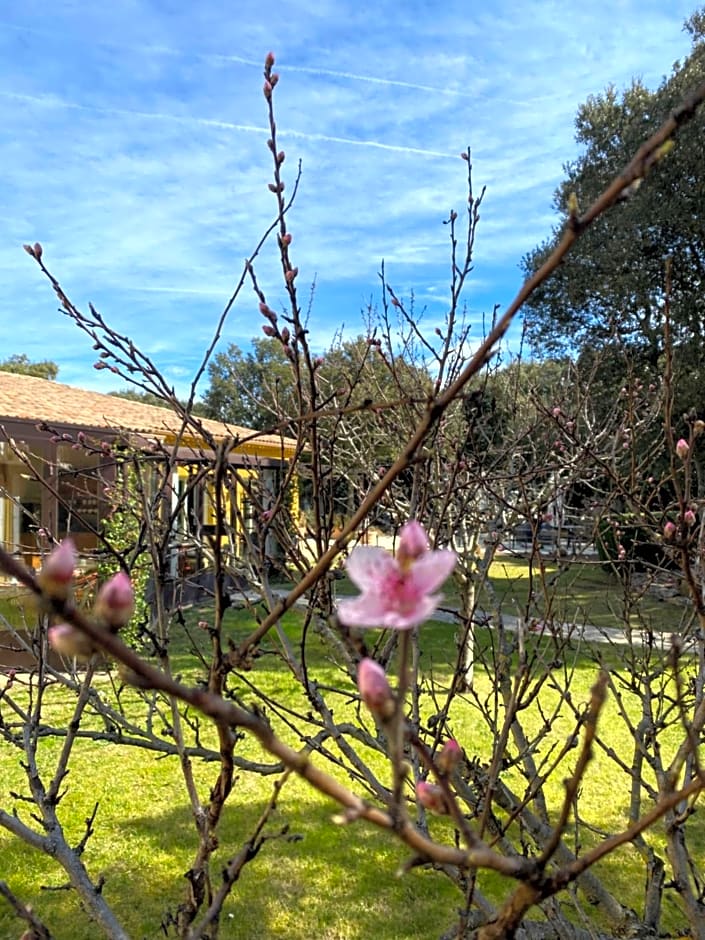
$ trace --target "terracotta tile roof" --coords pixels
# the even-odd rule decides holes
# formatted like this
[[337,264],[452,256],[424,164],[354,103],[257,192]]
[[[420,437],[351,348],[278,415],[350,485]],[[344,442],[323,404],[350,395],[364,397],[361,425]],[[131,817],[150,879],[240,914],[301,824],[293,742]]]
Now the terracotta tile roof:
[[[164,441],[172,441],[182,430],[182,419],[172,410],[78,388],[35,377],[0,371],[0,425],[4,420],[25,421],[35,424],[45,422],[49,425],[69,426],[87,431],[128,431],[157,438]],[[229,437],[248,440],[239,450],[281,455],[283,442],[285,453],[293,450],[295,442],[275,435],[258,434],[254,440],[252,430],[207,419],[199,419],[204,429],[219,441]],[[197,446],[198,440],[195,430],[189,429],[184,443]]]

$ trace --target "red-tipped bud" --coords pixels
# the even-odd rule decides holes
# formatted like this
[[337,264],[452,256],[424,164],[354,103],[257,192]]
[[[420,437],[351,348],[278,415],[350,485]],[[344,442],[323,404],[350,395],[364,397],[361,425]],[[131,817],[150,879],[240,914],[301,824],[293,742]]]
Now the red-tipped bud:
[[453,739],[449,739],[444,745],[437,757],[436,762],[438,769],[444,774],[449,774],[458,764],[462,756],[462,751],[457,741]]
[[269,337],[276,337],[277,331],[271,326],[264,324],[261,329],[264,334]]
[[688,509],[684,512],[683,519],[686,526],[690,527],[694,525],[696,521],[696,514],[692,509]]
[[439,786],[422,781],[419,781],[416,785],[415,790],[418,803],[425,808],[436,815],[447,815],[449,810],[442,790]]
[[359,663],[357,684],[362,700],[371,712],[378,715],[382,718],[389,718],[393,715],[395,708],[395,703],[392,691],[383,668],[375,661],[369,658],[365,658]]
[[270,69],[272,68],[275,62],[275,54],[271,51],[267,53],[265,60],[265,68]]
[[274,325],[277,321],[277,315],[270,309],[266,303],[262,302],[259,305],[259,309],[262,315],[264,316]]
[[667,521],[663,527],[663,533],[664,539],[671,541],[675,536],[676,532],[676,525],[671,521]]
[[292,241],[292,237],[291,233],[286,232],[281,238],[281,241],[282,245],[288,246],[290,245]]
[[111,630],[116,631],[128,623],[134,610],[135,602],[133,587],[129,576],[122,570],[111,578],[99,589],[94,610],[95,616],[107,625]]
[[288,345],[290,338],[290,332],[287,327],[283,327],[281,331],[280,336],[281,340],[284,345]]
[[270,82],[273,88],[278,83],[279,79],[279,74],[277,73],[271,73],[269,77]]
[[266,79],[263,84],[263,92],[264,96],[267,100],[271,99],[272,91],[272,87],[271,83]]
[[676,447],[676,454],[681,460],[685,460],[689,453],[690,448],[688,442],[684,438],[680,438],[677,442]]
[[69,595],[77,558],[75,547],[71,539],[67,538],[52,550],[45,562],[37,578],[39,584],[43,591],[51,597],[65,600]]
[[66,623],[59,623],[49,628],[48,633],[49,643],[54,650],[61,655],[68,658],[77,658],[83,660],[89,659],[96,649],[89,637],[81,631]]
[[429,550],[428,539],[425,530],[417,520],[410,520],[401,528],[399,543],[397,551],[397,559],[401,567],[406,566],[424,554]]
[[286,272],[285,277],[287,283],[292,283],[298,275],[298,267],[296,267],[291,269]]

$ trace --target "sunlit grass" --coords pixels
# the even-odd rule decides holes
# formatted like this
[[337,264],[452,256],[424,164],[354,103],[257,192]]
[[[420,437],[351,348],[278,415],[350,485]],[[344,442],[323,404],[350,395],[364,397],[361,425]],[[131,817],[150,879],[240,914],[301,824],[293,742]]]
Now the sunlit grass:
[[[285,784],[267,831],[274,837],[244,872],[224,908],[223,937],[246,940],[284,936],[298,940],[314,936],[336,940],[435,938],[449,926],[462,897],[443,875],[421,867],[398,879],[395,872],[408,857],[406,848],[363,822],[342,828],[330,822],[337,807],[293,777]],[[81,740],[77,742],[60,814],[73,843],[82,837],[86,819],[99,802],[95,836],[89,842],[83,859],[94,877],[105,876],[104,895],[132,937],[159,937],[162,918],[183,900],[184,879],[197,847],[195,830],[176,757],[155,757],[146,751]],[[61,889],[67,879],[57,864],[1,832],[2,876],[22,899],[33,904],[59,940],[93,940],[97,929],[79,909],[72,893]],[[529,735],[539,728],[545,714],[558,709],[552,732],[537,748],[537,764],[576,730],[576,719],[567,704],[559,704],[566,669],[574,668],[570,695],[579,708],[587,700],[599,666],[589,655],[568,645],[557,662],[548,636],[527,638],[527,654],[537,656],[536,680],[549,670],[538,701],[521,716]],[[626,825],[630,780],[605,751],[597,746],[581,789],[581,825],[575,849],[585,849],[605,833],[617,832]],[[300,715],[301,736],[264,704],[277,733],[294,746],[303,746],[310,706],[277,652],[279,642],[270,634],[251,672],[233,678],[233,690],[247,703],[279,698]],[[276,776],[261,777],[240,771],[225,812],[214,867],[214,875],[246,839],[271,794]],[[370,720],[357,712],[352,681],[339,671],[313,632],[305,647],[312,680],[342,690],[328,696],[338,721]],[[454,624],[439,621],[426,624],[421,633],[421,668],[440,696],[449,683],[456,653]],[[643,864],[634,850],[626,847],[601,863],[599,872],[623,902],[639,910],[643,892]],[[450,713],[451,729],[468,754],[489,761],[494,738],[469,696],[458,698]],[[205,676],[188,648],[192,641],[205,651],[210,638],[197,622],[210,620],[208,611],[191,611],[183,626],[174,624],[173,669],[191,683]],[[599,730],[606,744],[629,765],[635,745],[611,695],[602,716]],[[19,751],[0,744],[0,806],[12,806],[11,792],[28,793]],[[554,819],[564,795],[563,780],[570,773],[577,752],[572,749],[545,787]],[[47,693],[46,714],[57,726],[68,723],[74,699],[56,686]],[[499,724],[504,713],[493,673],[478,666],[474,688],[479,701],[496,703]],[[249,612],[228,610],[224,630],[235,644],[252,630],[255,620]],[[478,878],[481,890],[496,902],[506,897],[513,886],[503,878],[483,871]],[[684,926],[672,891],[666,893],[663,928],[673,931]],[[61,742],[47,738],[40,745],[40,769],[48,772],[55,762]],[[194,763],[203,800],[217,773],[217,764]],[[688,822],[688,839],[701,859],[705,842],[703,825],[697,816]],[[485,629],[477,630],[478,660],[487,662],[496,635]],[[247,736],[237,747],[239,757],[268,761],[258,744]],[[294,611],[284,618],[284,627],[293,644],[301,639],[301,615]],[[18,923],[0,902],[0,936],[16,936]],[[122,706],[135,717],[143,707],[137,691],[126,690]],[[382,780],[388,779],[388,766],[381,754],[363,753]],[[613,678],[629,673],[616,652],[606,649]],[[316,755],[315,761],[363,794],[347,774]],[[451,838],[446,820],[431,819],[432,832],[440,839]],[[510,768],[505,777],[521,794],[528,782]],[[216,747],[215,735],[207,724],[200,732],[203,745]],[[663,736],[664,754],[676,746],[678,728]],[[96,685],[104,695],[113,695],[106,676],[98,676]],[[638,720],[638,701],[626,696],[626,709]],[[660,826],[648,838],[662,850],[663,836]],[[29,804],[15,802],[21,817],[29,820]],[[98,727],[101,720],[89,712],[83,726]],[[154,727],[168,740],[168,721]],[[262,691],[259,699],[249,682]]]

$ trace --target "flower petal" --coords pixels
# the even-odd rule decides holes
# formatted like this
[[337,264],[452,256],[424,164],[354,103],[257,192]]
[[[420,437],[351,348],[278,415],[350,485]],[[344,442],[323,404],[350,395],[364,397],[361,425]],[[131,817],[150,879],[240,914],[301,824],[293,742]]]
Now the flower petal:
[[429,594],[441,586],[454,569],[457,561],[456,553],[451,550],[437,550],[427,552],[415,561],[408,576],[412,579],[415,587],[421,594]]
[[338,603],[337,612],[340,622],[348,626],[365,627],[378,627],[383,626],[384,620],[389,614],[389,607],[386,596],[378,593],[364,593],[355,598],[342,600]]
[[385,549],[375,546],[359,546],[352,551],[345,564],[346,570],[351,580],[363,591],[373,588],[379,588],[382,582],[388,575],[398,571],[398,566],[395,560]]

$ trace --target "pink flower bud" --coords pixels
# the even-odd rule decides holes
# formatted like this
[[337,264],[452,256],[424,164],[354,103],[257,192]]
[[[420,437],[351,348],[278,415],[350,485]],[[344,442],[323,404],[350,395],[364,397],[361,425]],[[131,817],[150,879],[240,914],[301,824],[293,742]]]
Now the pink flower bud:
[[375,661],[369,658],[364,658],[358,665],[358,687],[362,700],[371,712],[383,718],[389,718],[394,713],[395,707],[394,698],[383,668]]
[[298,267],[296,267],[291,269],[286,272],[285,277],[287,283],[292,283],[298,275]]
[[416,520],[409,520],[402,528],[400,532],[400,538],[397,553],[397,559],[402,568],[410,564],[429,550],[428,538],[424,529],[420,523]]
[[267,336],[271,338],[276,337],[277,331],[271,326],[266,324],[261,327],[263,333]]
[[691,509],[687,509],[684,513],[683,517],[685,524],[689,527],[694,525],[696,521],[696,517],[695,512]]
[[102,621],[113,631],[117,631],[129,621],[134,609],[134,591],[130,578],[125,572],[121,571],[108,580],[98,591],[94,611],[95,616]]
[[462,751],[457,741],[453,739],[449,739],[444,745],[436,760],[436,764],[439,770],[445,774],[449,774],[458,764],[462,756]]
[[448,815],[448,807],[442,790],[439,786],[422,781],[419,781],[416,785],[415,789],[418,802],[423,807],[436,815]]
[[47,558],[37,578],[39,585],[46,594],[57,599],[66,599],[69,595],[77,558],[74,544],[70,538],[66,538],[55,547]]
[[559,406],[555,406],[552,410],[552,415],[555,419],[556,418],[560,417],[561,413],[561,409]]
[[292,237],[291,233],[287,232],[281,237],[281,241],[282,245],[286,246],[290,245],[292,241]]
[[48,637],[51,647],[59,654],[68,658],[89,659],[96,649],[88,636],[67,623],[59,623],[49,628]]
[[279,74],[277,73],[271,73],[269,79],[272,86],[273,87],[275,87],[279,80]]
[[277,321],[277,315],[270,309],[266,303],[262,302],[259,305],[260,313],[265,317],[274,325]]
[[281,331],[281,340],[284,345],[288,345],[290,338],[290,332],[287,327],[283,327]]
[[266,79],[263,84],[263,92],[264,96],[267,100],[271,99],[272,91],[272,87],[271,83]]
[[271,69],[275,62],[275,54],[271,51],[267,53],[265,60],[265,69]]
[[685,460],[688,455],[690,448],[688,442],[684,438],[680,438],[676,445],[676,454],[681,460]]
[[676,525],[671,521],[667,521],[663,527],[663,535],[666,540],[672,540],[676,533]]

